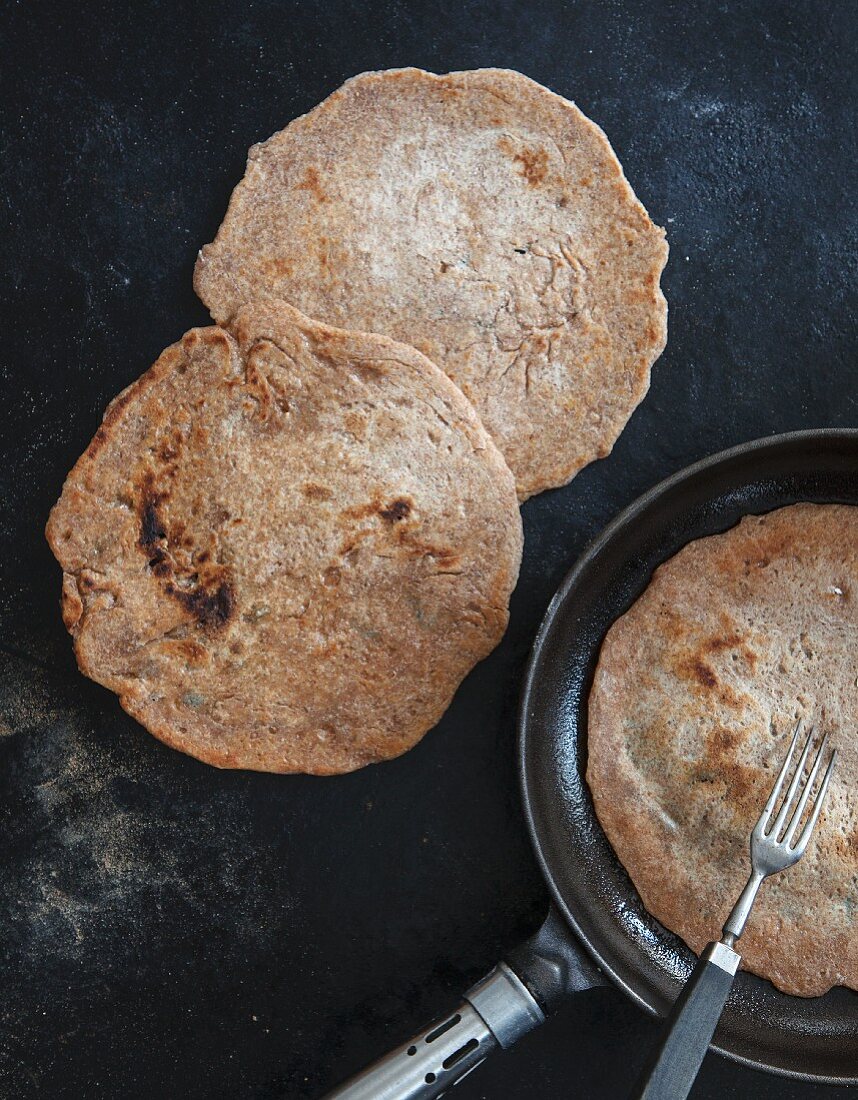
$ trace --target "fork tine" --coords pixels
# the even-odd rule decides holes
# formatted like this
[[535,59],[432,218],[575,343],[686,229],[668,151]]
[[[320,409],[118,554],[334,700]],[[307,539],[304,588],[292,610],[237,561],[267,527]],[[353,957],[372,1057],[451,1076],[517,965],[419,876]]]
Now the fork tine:
[[796,725],[789,750],[783,765],[757,824],[757,828],[764,828],[768,821],[774,808],[785,778],[788,773],[793,754],[797,743],[801,726],[801,719]]
[[837,755],[837,749],[832,751],[826,771],[814,803],[814,807],[811,815],[804,827],[795,846],[791,850],[798,853],[800,857],[804,852],[821,811]]
[[806,763],[811,749],[815,727],[811,726],[803,751],[779,813],[772,828],[768,834],[777,839],[789,813],[791,804],[802,780]]
[[822,763],[824,753],[828,743],[828,733],[823,738],[815,757],[813,764],[804,787],[798,804],[787,827],[783,840],[786,845],[790,844],[798,828],[803,813],[812,792],[816,778]]

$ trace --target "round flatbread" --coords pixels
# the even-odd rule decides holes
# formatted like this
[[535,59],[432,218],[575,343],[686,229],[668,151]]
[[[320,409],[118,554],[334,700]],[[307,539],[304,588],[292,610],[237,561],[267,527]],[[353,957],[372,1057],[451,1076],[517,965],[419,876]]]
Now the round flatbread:
[[858,767],[858,507],[802,504],[744,520],[728,532],[693,542],[657,570],[644,594],[610,629],[603,644],[589,702],[587,777],[601,824],[648,910],[697,952],[717,937],[750,872],[748,838],[772,788],[798,718],[827,731],[839,754],[829,793],[808,850],[797,865],[764,883],[739,946],[746,967],[792,995],[816,996],[839,984],[858,988],[858,940],[854,932],[858,901],[858,822],[855,799]]
[[356,76],[316,108],[250,151],[245,177],[235,190],[217,238],[199,253],[194,287],[217,321],[226,322],[243,302],[271,294],[330,324],[379,332],[415,345],[444,370],[472,401],[515,475],[520,498],[566,482],[586,464],[607,454],[648,387],[650,368],[666,343],[666,304],[658,282],[668,254],[663,231],[654,225],[633,193],[603,132],[569,102],[516,72],[488,69],[437,76],[414,68]]
[[286,305],[274,302],[240,311],[230,328],[193,329],[111,404],[92,443],[72,471],[48,522],[47,537],[63,568],[63,612],[82,672],[118,693],[124,708],[167,744],[217,766],[325,774],[346,771],[403,753],[437,722],[465,674],[497,644],[504,631],[521,555],[522,531],[512,475],[467,401],[446,376],[415,350],[380,336],[340,331],[311,321]]

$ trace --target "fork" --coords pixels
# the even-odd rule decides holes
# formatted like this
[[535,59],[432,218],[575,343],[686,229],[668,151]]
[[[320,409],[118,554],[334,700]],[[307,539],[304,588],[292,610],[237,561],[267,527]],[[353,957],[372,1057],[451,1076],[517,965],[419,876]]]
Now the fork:
[[[683,1100],[689,1093],[704,1058],[730,991],[741,957],[733,948],[744,929],[759,889],[765,879],[794,865],[804,854],[820,814],[836,759],[836,749],[831,752],[821,783],[813,794],[828,742],[827,733],[817,750],[809,772],[805,772],[813,744],[814,731],[811,727],[790,783],[776,816],[772,819],[794,757],[801,728],[800,720],[795,728],[788,754],[769,797],[750,837],[751,874],[724,926],[720,940],[707,946],[670,1013],[661,1042],[644,1069],[633,1094],[639,1100]],[[803,828],[797,832],[812,797],[813,801]]]

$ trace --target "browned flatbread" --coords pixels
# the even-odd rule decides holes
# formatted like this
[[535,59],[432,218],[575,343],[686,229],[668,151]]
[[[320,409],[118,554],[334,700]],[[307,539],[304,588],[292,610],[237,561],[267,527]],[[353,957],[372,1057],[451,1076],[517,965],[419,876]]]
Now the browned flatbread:
[[243,302],[271,294],[330,324],[379,332],[415,345],[446,371],[472,401],[515,474],[520,498],[566,482],[586,464],[607,454],[648,387],[650,368],[666,343],[666,304],[658,283],[668,253],[663,231],[654,225],[634,195],[603,132],[570,103],[515,71],[487,69],[437,76],[414,68],[356,76],[316,108],[250,151],[245,177],[235,190],[216,240],[200,252],[194,287],[217,321],[226,322]]
[[496,645],[504,632],[523,539],[513,477],[470,405],[444,374],[418,352],[381,336],[341,331],[311,321],[284,304],[271,302],[239,312],[229,331],[214,327],[190,331],[112,403],[96,436],[72,471],[48,522],[47,537],[64,570],[63,613],[82,672],[118,693],[123,707],[164,742],[216,766],[283,772],[338,773],[403,753],[437,722],[465,674]]
[[749,874],[748,836],[764,805],[784,757],[797,718],[815,722],[829,732],[839,754],[825,808],[803,860],[763,885],[740,945],[744,966],[792,995],[816,996],[839,984],[858,988],[858,938],[855,934],[858,875],[858,826],[855,795],[858,777],[858,507],[802,504],[746,519],[728,532],[693,542],[657,570],[646,592],[606,634],[589,702],[589,755],[587,777],[601,824],[650,913],[697,951],[717,937]]

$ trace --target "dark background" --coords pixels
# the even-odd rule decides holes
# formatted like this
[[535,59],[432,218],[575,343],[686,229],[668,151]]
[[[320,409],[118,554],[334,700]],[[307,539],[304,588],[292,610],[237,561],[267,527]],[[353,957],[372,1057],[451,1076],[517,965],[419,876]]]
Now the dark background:
[[[460,993],[538,923],[547,901],[523,828],[514,765],[515,707],[523,663],[551,594],[589,538],[640,492],[692,460],[737,442],[787,429],[858,424],[856,349],[856,8],[850,1],[790,3],[393,3],[165,3],[3,4],[0,31],[0,232],[2,302],[0,516],[0,1093],[4,1097],[318,1097],[326,1088],[456,1003]],[[463,686],[440,726],[404,758],[334,780],[219,772],[163,747],[123,714],[113,696],[78,675],[58,610],[59,573],[41,533],[66,471],[91,438],[106,402],[206,313],[190,288],[196,250],[213,237],[251,143],[267,137],[359,71],[408,64],[440,71],[485,65],[514,66],[570,98],[606,130],[638,195],[668,234],[672,254],[663,282],[670,308],[668,349],[654,370],[652,390],[608,458],[524,506],[525,556],[507,637]],[[489,1062],[458,1088],[456,1097],[622,1097],[656,1028],[614,989],[584,994],[512,1051]],[[703,1069],[694,1097],[834,1097],[839,1091],[766,1077],[712,1057]]]

